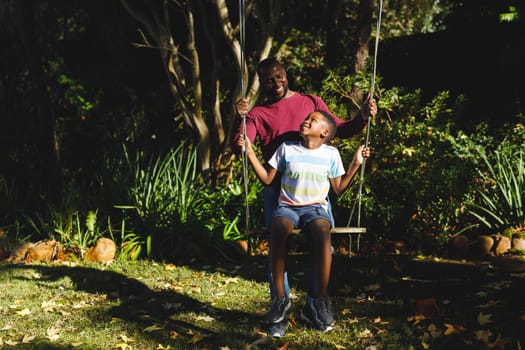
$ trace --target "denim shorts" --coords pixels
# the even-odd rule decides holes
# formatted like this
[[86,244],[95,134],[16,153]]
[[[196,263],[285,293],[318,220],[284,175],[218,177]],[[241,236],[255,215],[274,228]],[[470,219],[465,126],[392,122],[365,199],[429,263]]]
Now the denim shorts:
[[273,211],[273,218],[278,217],[284,217],[291,221],[295,228],[303,228],[307,224],[312,221],[316,219],[324,219],[331,223],[331,217],[321,204],[317,204],[302,206],[290,206],[279,204],[277,208]]

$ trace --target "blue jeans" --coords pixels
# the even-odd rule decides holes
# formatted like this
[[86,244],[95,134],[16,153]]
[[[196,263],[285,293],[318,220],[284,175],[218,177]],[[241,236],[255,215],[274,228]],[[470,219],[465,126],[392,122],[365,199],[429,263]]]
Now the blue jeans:
[[[263,193],[264,199],[264,208],[265,222],[267,229],[267,239],[269,239],[269,232],[273,215],[274,210],[278,207],[278,199],[280,191],[280,186],[265,186]],[[273,278],[271,264],[268,260],[268,278],[270,290],[270,295],[272,299],[275,294],[275,288],[273,282]],[[330,219],[330,223],[332,227],[335,227],[331,204],[329,198],[327,198],[328,204],[328,212]],[[289,297],[289,283],[288,278],[287,271],[285,271],[284,276],[284,284],[285,294]],[[312,275],[316,277],[316,262],[312,260]],[[311,278],[311,289],[318,283]]]

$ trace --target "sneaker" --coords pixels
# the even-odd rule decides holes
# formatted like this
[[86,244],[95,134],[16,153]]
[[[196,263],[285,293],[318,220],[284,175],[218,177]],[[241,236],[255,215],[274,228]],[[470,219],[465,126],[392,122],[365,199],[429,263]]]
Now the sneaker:
[[283,320],[283,321],[276,323],[271,324],[269,328],[268,332],[271,336],[281,338],[279,337],[283,337],[287,334],[286,333],[287,320]]
[[318,311],[319,309],[319,317],[322,322],[327,325],[333,326],[334,322],[334,320],[331,301],[329,297],[321,297],[319,301],[314,301],[319,304]]
[[[307,297],[307,301],[301,313],[301,319],[309,324],[314,328],[322,332],[332,331],[333,327],[331,323],[325,323],[330,320],[325,320],[321,319],[321,312],[325,305],[322,301],[322,299],[314,299],[310,297]],[[332,323],[333,321],[333,315],[332,317]]]
[[274,297],[271,302],[269,311],[267,315],[267,319],[269,323],[278,323],[284,320],[287,312],[291,307],[291,302],[289,298],[285,296],[279,297]]

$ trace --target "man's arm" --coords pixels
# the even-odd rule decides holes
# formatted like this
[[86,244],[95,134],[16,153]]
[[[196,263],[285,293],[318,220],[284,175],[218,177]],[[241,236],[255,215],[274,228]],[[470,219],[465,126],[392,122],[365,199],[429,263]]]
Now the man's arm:
[[350,120],[344,120],[334,116],[338,128],[336,136],[340,138],[347,138],[358,134],[367,126],[369,117],[374,117],[377,113],[377,105],[375,99],[368,98],[365,102],[358,114],[354,119]]

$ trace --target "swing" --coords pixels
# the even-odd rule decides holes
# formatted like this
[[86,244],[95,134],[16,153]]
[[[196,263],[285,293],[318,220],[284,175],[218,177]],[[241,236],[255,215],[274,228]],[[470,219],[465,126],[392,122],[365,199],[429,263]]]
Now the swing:
[[[350,258],[352,255],[352,237],[356,234],[356,251],[359,252],[361,235],[367,232],[366,228],[361,226],[361,210],[362,188],[364,181],[366,162],[366,157],[361,166],[357,196],[354,203],[346,226],[342,227],[331,227],[331,234],[347,234],[349,241],[348,252]],[[239,0],[239,8],[240,28],[239,32],[240,44],[241,89],[242,97],[245,98],[245,60],[244,56],[245,44],[245,0]],[[379,39],[383,1],[379,0],[378,19],[376,25],[375,48],[374,52],[373,71],[370,90],[370,99],[374,96]],[[244,148],[242,151],[242,161],[245,197],[245,226],[248,231],[250,216],[248,198],[248,160]],[[371,119],[369,116],[367,123],[367,128],[364,146],[368,148]],[[246,115],[242,115],[242,135],[246,139]],[[358,208],[357,213],[357,226],[350,226],[355,209],[357,203]],[[301,233],[302,229],[294,229],[291,234],[297,234]]]

